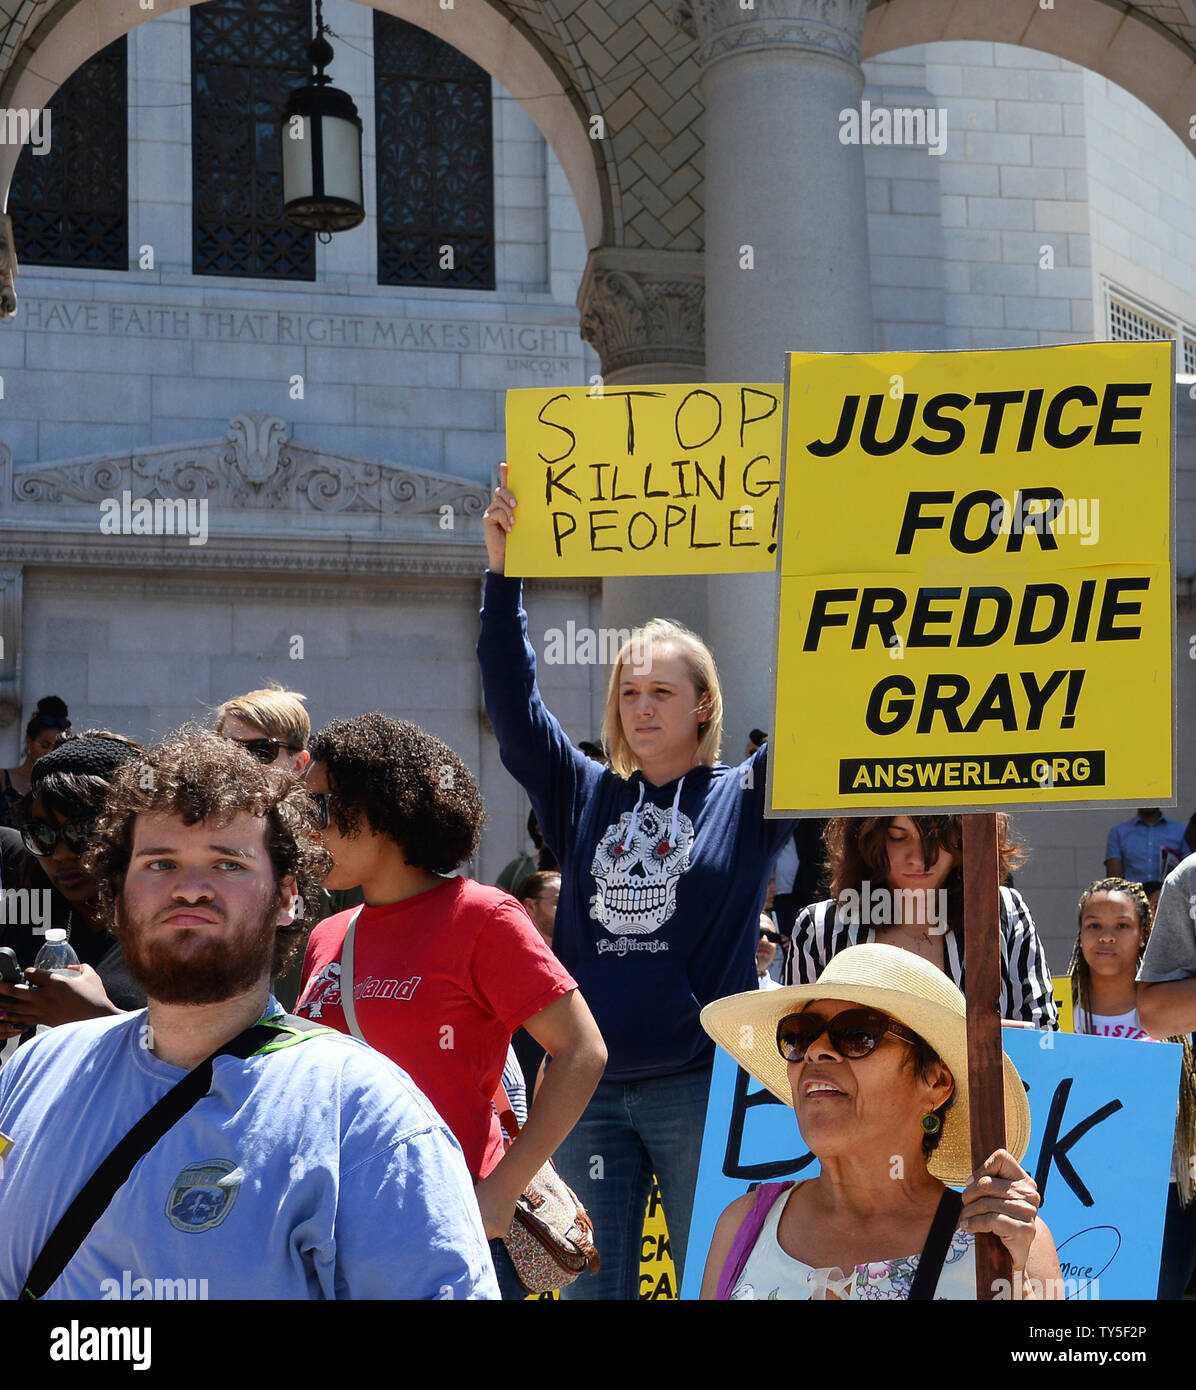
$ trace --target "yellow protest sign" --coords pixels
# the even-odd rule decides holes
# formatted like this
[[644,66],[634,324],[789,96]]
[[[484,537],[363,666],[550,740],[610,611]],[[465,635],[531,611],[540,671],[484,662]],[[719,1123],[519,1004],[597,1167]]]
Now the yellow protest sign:
[[1172,344],[1154,341],[981,352],[790,356],[787,370],[776,699],[770,754],[770,804],[774,813],[860,814],[1066,804],[1156,806],[1173,796]]
[[1058,1030],[1062,1032],[1074,1033],[1074,992],[1070,976],[1052,977],[1053,997],[1057,1010]]
[[506,573],[523,576],[585,576],[699,574],[774,570],[782,419],[780,385],[673,384],[652,386],[509,390],[506,407],[508,486],[518,500],[517,523],[508,540]]

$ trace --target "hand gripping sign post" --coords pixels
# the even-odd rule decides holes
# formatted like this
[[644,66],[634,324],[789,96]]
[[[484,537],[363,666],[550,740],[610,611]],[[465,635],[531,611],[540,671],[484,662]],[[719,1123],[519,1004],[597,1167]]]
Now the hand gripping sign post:
[[508,484],[520,502],[519,523],[508,539],[507,574],[526,577],[679,575],[767,571],[775,569],[782,415],[779,385],[676,385],[512,390],[507,393]]
[[[772,815],[975,812],[1070,804],[1107,807],[1173,804],[1175,746],[1172,557],[1172,344],[1151,342],[936,354],[791,355],[787,364],[778,587],[777,684],[768,777]],[[965,949],[973,1155],[979,1160],[1001,1145],[1004,1128],[1001,1090],[996,825],[990,814],[964,816]],[[981,1299],[1008,1273],[1003,1247],[989,1236],[977,1242],[977,1284]]]

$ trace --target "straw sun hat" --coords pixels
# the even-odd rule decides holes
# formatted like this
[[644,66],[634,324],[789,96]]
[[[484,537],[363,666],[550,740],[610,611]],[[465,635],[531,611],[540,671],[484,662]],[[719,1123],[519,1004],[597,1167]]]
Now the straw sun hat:
[[[929,1173],[947,1184],[961,1186],[977,1165],[971,1158],[965,996],[940,969],[909,952],[889,945],[871,944],[848,948],[832,958],[816,983],[767,991],[756,990],[716,1000],[701,1010],[701,1023],[709,1035],[786,1106],[793,1107],[786,1065],[775,1042],[778,1023],[810,1001],[835,999],[877,1009],[916,1032],[941,1058],[955,1080],[954,1099],[944,1118],[940,1142],[928,1162]],[[1030,1134],[1030,1111],[1023,1084],[1010,1059],[1003,1054],[1006,1149],[1020,1160],[1026,1152]]]

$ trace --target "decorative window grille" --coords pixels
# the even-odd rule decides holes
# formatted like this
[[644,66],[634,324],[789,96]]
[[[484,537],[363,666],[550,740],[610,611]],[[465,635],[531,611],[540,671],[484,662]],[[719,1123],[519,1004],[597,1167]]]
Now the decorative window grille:
[[377,158],[379,282],[383,284],[486,289],[495,288],[491,83],[487,73],[454,48],[421,29],[375,9],[374,16]]
[[1177,343],[1176,370],[1183,375],[1196,376],[1196,329],[1186,323],[1106,282],[1104,286],[1106,305],[1106,326],[1109,340],[1117,342],[1169,340]]
[[309,0],[218,0],[191,8],[193,215],[193,266],[195,274],[304,280],[315,279],[314,236],[284,222],[279,120],[289,91],[310,79],[305,51],[312,37]]
[[80,267],[126,271],[129,267],[128,243],[127,102],[127,44],[123,35],[80,66],[52,97],[49,106],[49,148],[45,154],[35,154],[32,142],[23,148],[16,165],[8,201],[18,262],[25,265]]

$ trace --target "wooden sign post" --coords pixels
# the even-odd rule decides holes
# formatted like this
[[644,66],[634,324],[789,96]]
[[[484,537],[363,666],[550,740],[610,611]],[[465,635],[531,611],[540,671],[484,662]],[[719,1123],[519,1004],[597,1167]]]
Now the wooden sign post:
[[[998,1149],[1005,1147],[1004,1081],[1001,1029],[1001,969],[999,925],[999,887],[996,814],[984,812],[963,815],[964,934],[969,1097],[973,1166],[977,1166]],[[979,1232],[975,1238],[977,1300],[993,1300],[998,1279],[1011,1289],[1011,1257],[998,1236]]]

